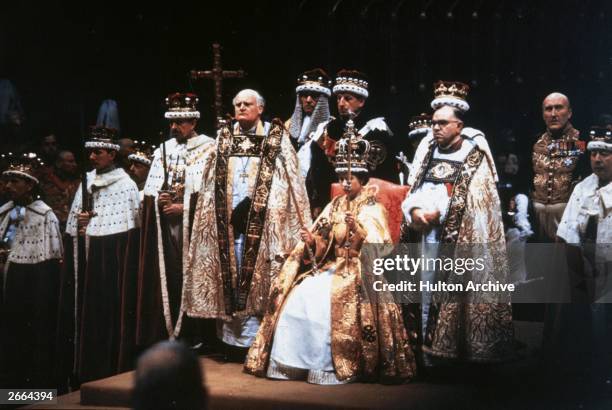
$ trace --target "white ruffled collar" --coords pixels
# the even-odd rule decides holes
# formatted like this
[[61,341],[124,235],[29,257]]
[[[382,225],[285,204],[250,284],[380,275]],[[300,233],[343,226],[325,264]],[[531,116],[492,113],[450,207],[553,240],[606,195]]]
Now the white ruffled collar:
[[129,175],[123,170],[125,169],[119,167],[111,171],[101,174],[97,174],[96,169],[88,173],[87,184],[87,190],[91,195],[92,191],[92,185],[99,189],[100,188],[106,187],[111,185]]

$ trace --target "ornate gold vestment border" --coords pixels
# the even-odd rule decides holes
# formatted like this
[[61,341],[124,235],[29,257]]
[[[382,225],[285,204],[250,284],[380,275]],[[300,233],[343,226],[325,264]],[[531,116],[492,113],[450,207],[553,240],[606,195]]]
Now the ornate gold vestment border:
[[[223,295],[226,314],[230,315],[245,308],[261,240],[276,158],[279,152],[283,128],[282,124],[275,121],[267,136],[247,135],[233,136],[229,125],[222,128],[219,134],[215,175],[215,205],[218,237],[220,265],[223,287]],[[260,156],[261,154],[261,159],[247,221],[246,239],[242,257],[242,264],[239,278],[238,291],[235,300],[230,267],[231,262],[230,255],[228,210],[227,203],[228,163],[230,156]]]
[[480,165],[485,154],[475,146],[467,156],[458,177],[453,186],[453,190],[446,219],[442,227],[440,239],[442,243],[454,243],[457,241],[461,224],[466,206],[466,200],[471,180]]

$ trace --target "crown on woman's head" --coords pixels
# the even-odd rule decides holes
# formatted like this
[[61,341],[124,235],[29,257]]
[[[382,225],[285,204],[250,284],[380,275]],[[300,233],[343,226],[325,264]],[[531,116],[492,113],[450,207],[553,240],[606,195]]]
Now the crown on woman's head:
[[349,160],[351,172],[364,173],[369,173],[368,160],[371,147],[369,142],[358,135],[352,138],[344,137],[336,142],[336,154],[334,162],[335,168],[335,172],[338,174],[346,173],[349,169]]

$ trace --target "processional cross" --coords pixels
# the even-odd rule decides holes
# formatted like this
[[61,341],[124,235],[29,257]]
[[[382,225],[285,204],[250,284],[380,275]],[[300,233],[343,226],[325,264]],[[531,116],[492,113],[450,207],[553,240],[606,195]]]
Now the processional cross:
[[221,62],[221,45],[218,43],[213,43],[213,66],[211,70],[200,71],[198,70],[191,70],[190,75],[192,79],[209,79],[214,81],[214,107],[216,119],[216,124],[218,127],[219,121],[223,118],[222,79],[233,78],[242,78],[246,76],[246,72],[243,70],[223,70]]

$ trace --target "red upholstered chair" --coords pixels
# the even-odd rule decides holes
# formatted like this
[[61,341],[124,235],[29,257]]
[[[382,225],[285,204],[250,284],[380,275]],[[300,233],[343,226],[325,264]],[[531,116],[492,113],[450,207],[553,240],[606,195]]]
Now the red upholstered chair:
[[[378,187],[378,192],[376,197],[377,201],[383,205],[386,209],[388,214],[388,221],[392,239],[394,243],[398,243],[400,236],[400,230],[403,217],[401,205],[410,187],[403,185],[399,185],[383,180],[375,178],[370,178],[368,184]],[[344,191],[340,183],[334,183],[331,187],[331,198],[344,194]]]

